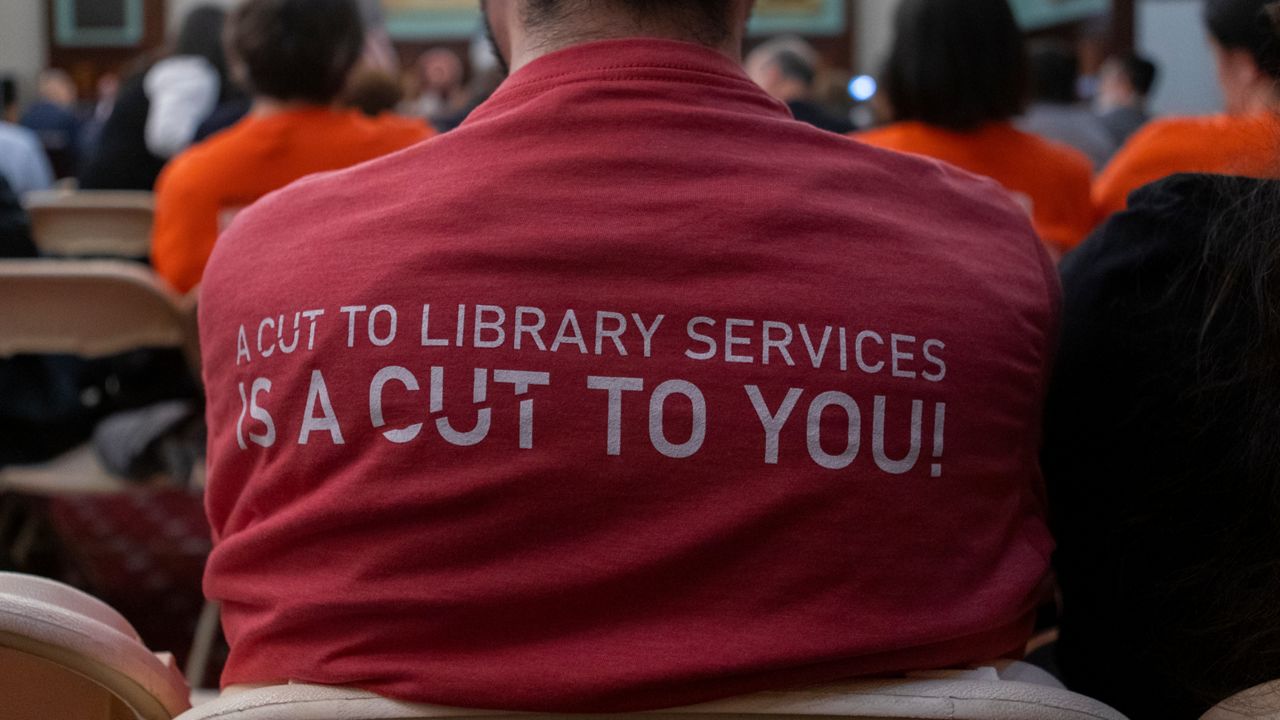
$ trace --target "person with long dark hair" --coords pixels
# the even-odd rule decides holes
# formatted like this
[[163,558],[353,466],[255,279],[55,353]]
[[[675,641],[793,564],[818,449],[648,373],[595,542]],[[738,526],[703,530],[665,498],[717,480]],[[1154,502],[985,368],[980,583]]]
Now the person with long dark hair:
[[150,258],[158,274],[176,290],[186,293],[197,286],[220,233],[236,214],[266,195],[310,174],[345,168],[414,145],[435,133],[424,121],[385,114],[374,118],[335,106],[364,49],[366,36],[355,0],[247,0],[234,10],[228,22],[227,47],[237,77],[242,78],[254,98],[251,111],[242,121],[182,153],[166,166],[155,185],[156,206]]
[[1211,706],[1240,691],[1280,677],[1280,333],[1280,182],[1214,175],[1177,175],[1133,193],[1128,207],[1063,263],[1064,308],[1063,337],[1048,403],[1043,463],[1047,478],[1063,612],[1057,660],[1068,686],[1111,704],[1135,720],[1196,718]]
[[191,144],[202,121],[214,111],[229,85],[227,65],[222,40],[222,29],[225,23],[225,11],[213,6],[201,6],[192,11],[187,18],[179,35],[174,54],[155,64],[147,73],[144,84],[150,104],[145,131],[147,147],[155,155],[166,158],[173,156]]
[[1098,178],[1092,192],[1100,219],[1125,208],[1128,194],[1144,185],[1176,173],[1220,173],[1262,178],[1280,178],[1280,100],[1280,43],[1269,28],[1266,10],[1273,0],[1206,0],[1204,15],[1218,69],[1219,82],[1225,99],[1225,113],[1204,117],[1173,117],[1153,121],[1134,135],[1111,161]]
[[895,19],[895,37],[885,79],[894,124],[854,136],[857,140],[882,147],[933,157],[995,180],[1014,194],[1029,212],[1041,238],[1059,253],[1075,247],[1093,227],[1089,193],[1093,166],[1083,153],[1016,129],[1010,121],[1024,111],[1029,94],[1030,73],[1024,37],[1006,0],[904,0]]
[[221,36],[227,13],[218,7],[206,5],[195,8],[187,17],[170,53],[127,80],[121,90],[115,107],[102,129],[98,147],[81,176],[81,186],[87,189],[122,189],[151,190],[161,170],[168,160],[193,142],[202,123],[222,104],[232,102],[241,93],[230,80]]

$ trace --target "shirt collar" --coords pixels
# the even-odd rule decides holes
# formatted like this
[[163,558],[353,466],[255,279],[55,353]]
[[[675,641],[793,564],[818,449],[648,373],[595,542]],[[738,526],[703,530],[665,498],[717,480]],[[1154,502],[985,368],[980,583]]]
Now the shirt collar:
[[774,112],[789,116],[790,112],[785,105],[769,96],[747,76],[741,66],[727,56],[708,47],[694,43],[658,38],[629,38],[588,42],[546,54],[526,64],[506,79],[490,98],[471,115],[477,119],[558,86],[587,79],[642,79],[701,80],[713,85],[726,86],[753,94]]

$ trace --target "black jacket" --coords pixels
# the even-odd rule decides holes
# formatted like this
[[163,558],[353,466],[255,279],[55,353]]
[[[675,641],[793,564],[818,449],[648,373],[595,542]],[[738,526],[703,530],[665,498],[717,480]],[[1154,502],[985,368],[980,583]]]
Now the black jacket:
[[[1199,694],[1202,682],[1241,690],[1270,677],[1258,658],[1259,679],[1219,673],[1217,660],[1232,656],[1247,627],[1215,632],[1213,618],[1240,619],[1220,610],[1239,579],[1235,564],[1247,554],[1259,561],[1280,563],[1277,524],[1262,517],[1245,538],[1226,532],[1247,522],[1252,507],[1268,507],[1245,488],[1258,488],[1241,456],[1241,421],[1250,406],[1250,390],[1241,383],[1206,381],[1203,349],[1210,346],[1228,367],[1246,342],[1253,310],[1242,302],[1221,310],[1236,319],[1214,325],[1211,346],[1202,344],[1202,327],[1218,281],[1203,269],[1206,238],[1254,192],[1280,193],[1280,183],[1236,178],[1182,175],[1143,188],[1130,197],[1130,206],[1063,261],[1063,336],[1047,405],[1044,459],[1063,608],[1057,660],[1069,687],[1107,702],[1134,720],[1195,720],[1217,699]],[[1239,237],[1240,242],[1280,242],[1280,237]]]
[[166,161],[150,152],[145,141],[145,131],[150,105],[144,86],[146,70],[128,79],[122,86],[113,110],[102,129],[94,155],[89,159],[80,179],[80,186],[85,189],[135,190],[151,191]]

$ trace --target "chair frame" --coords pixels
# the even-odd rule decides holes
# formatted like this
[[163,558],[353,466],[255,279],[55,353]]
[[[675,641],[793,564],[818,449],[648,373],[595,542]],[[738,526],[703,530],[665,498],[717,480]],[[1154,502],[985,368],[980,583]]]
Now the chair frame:
[[144,720],[169,720],[189,707],[186,686],[173,664],[149,652],[125,620],[103,603],[75,589],[47,579],[0,572],[0,646],[48,662],[88,679],[124,703]]
[[[0,357],[22,354],[70,354],[89,358],[107,356],[145,347],[171,347],[181,349],[192,371],[198,376],[200,363],[194,296],[180,297],[174,293],[150,270],[135,263],[119,260],[80,260],[22,259],[0,261]],[[103,302],[77,303],[77,297],[85,291],[110,294],[112,298],[130,302],[164,320],[164,327],[149,325],[138,318],[121,317],[119,309]],[[56,321],[44,316],[35,322],[22,316],[32,309],[53,314],[74,310],[83,314],[70,332],[40,324]],[[60,292],[51,298],[47,286],[56,286]],[[55,302],[64,306],[53,308],[47,306]]]

